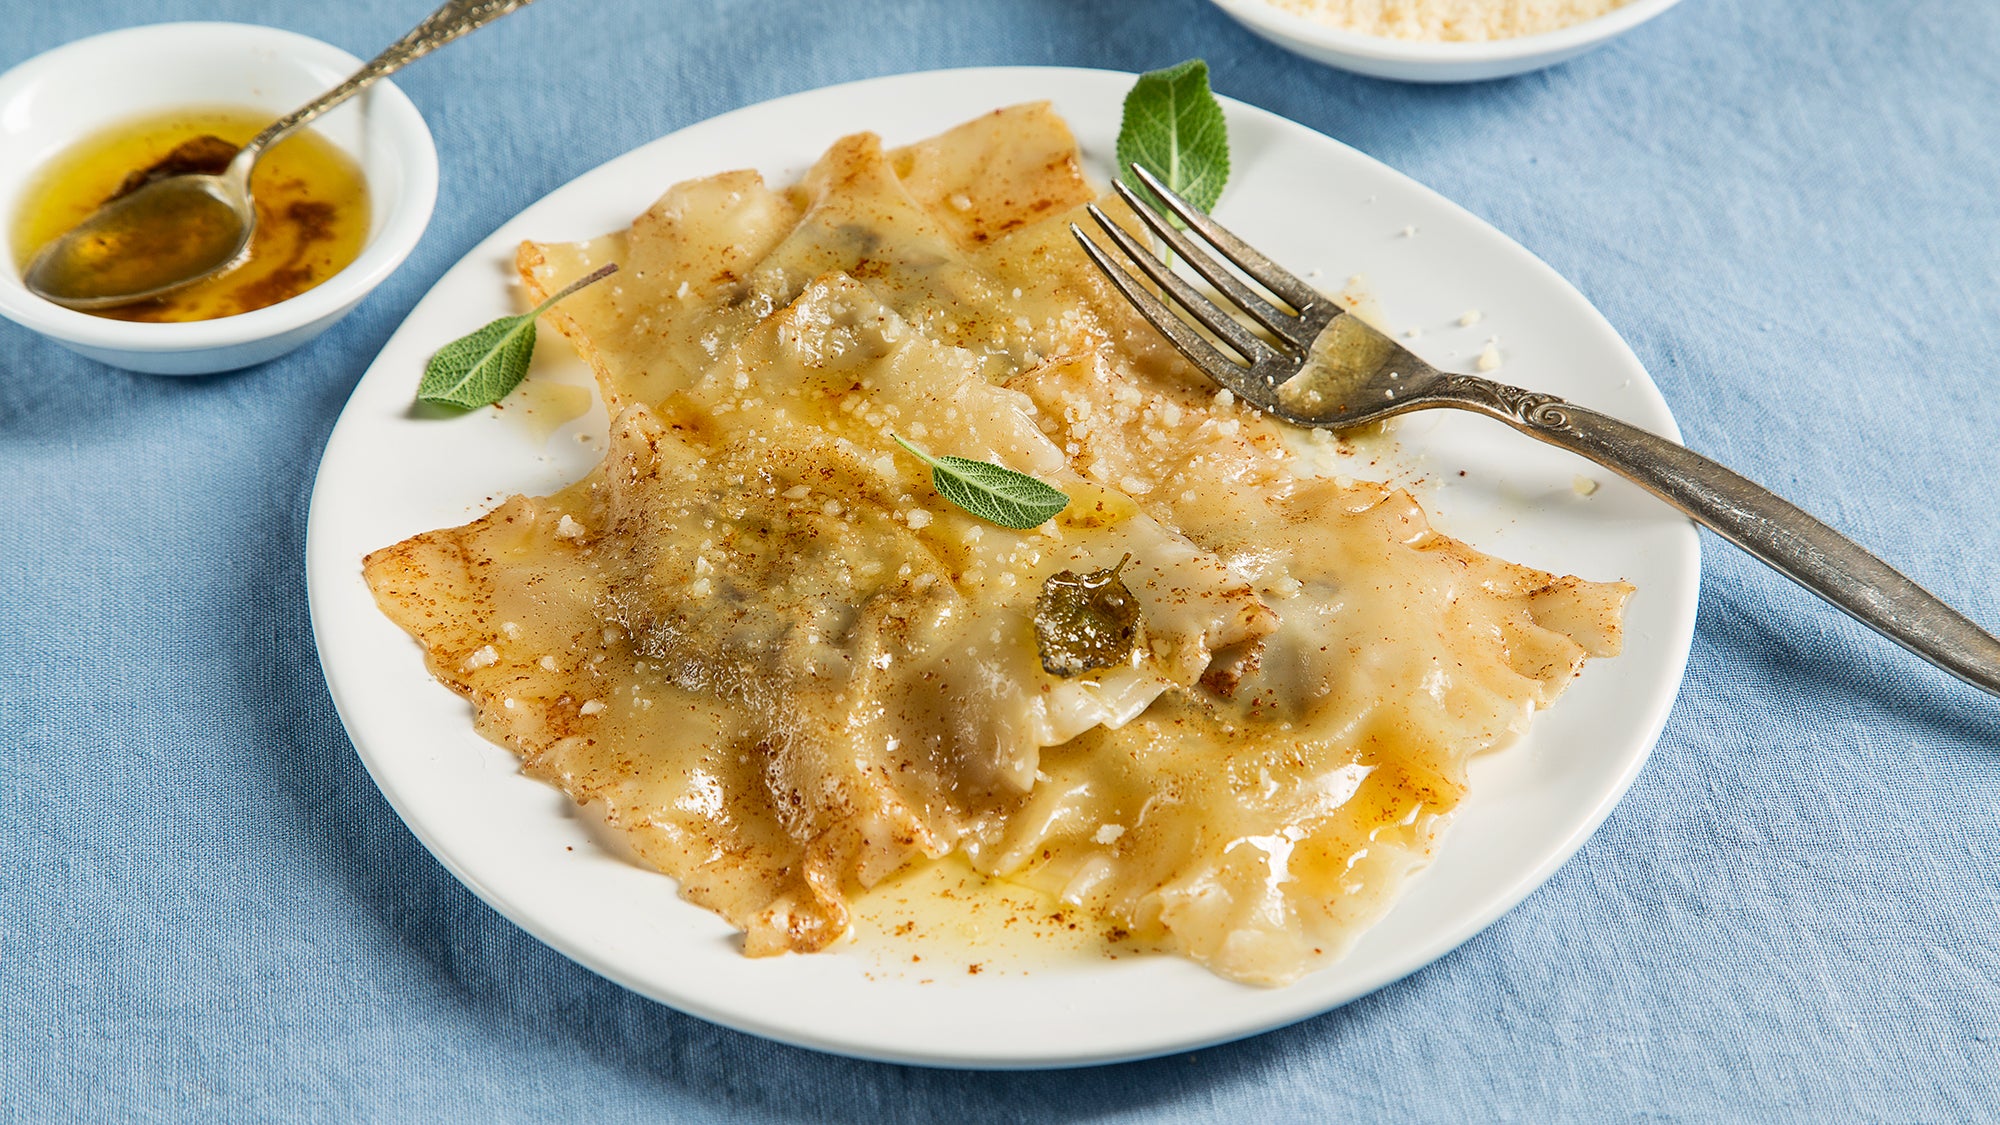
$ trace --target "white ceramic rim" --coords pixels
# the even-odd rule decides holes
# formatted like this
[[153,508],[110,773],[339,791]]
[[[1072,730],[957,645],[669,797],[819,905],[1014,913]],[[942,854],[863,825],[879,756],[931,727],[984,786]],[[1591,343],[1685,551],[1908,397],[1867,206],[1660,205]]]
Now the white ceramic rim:
[[[29,293],[11,264],[0,270],[0,315],[53,339],[83,347],[128,352],[179,353],[227,347],[279,336],[339,313],[382,282],[415,249],[433,212],[438,184],[438,163],[432,135],[414,103],[389,80],[380,80],[365,93],[384,116],[405,183],[393,198],[371,197],[381,216],[379,227],[355,260],[327,281],[295,297],[258,310],[211,320],[173,323],[128,322],[99,317],[54,304]],[[0,75],[0,106],[18,89],[53,70],[88,69],[98,54],[144,40],[149,50],[171,49],[176,40],[193,38],[212,46],[218,43],[277,48],[285,56],[350,73],[363,63],[345,50],[293,31],[249,24],[198,21],[160,24],[120,29],[73,41],[25,61]]]
[[[979,1002],[993,975],[948,982],[912,1001],[907,982],[848,980],[860,969],[835,967],[842,954],[750,960],[725,947],[726,924],[667,892],[634,889],[661,876],[605,855],[566,813],[568,798],[520,774],[516,757],[474,734],[463,702],[429,678],[415,645],[375,610],[358,568],[361,553],[448,519],[381,534],[385,506],[407,509],[408,466],[381,456],[407,438],[407,397],[423,358],[456,325],[507,312],[515,297],[502,279],[516,239],[589,237],[567,210],[611,193],[641,209],[668,183],[649,178],[665,163],[680,177],[744,164],[683,168],[687,152],[766,150],[771,122],[802,122],[835,102],[849,131],[870,126],[911,141],[898,106],[971,116],[1009,100],[1086,97],[1110,132],[1079,131],[1088,159],[1101,160],[1131,75],[1067,68],[984,68],[883,77],[801,93],[726,113],[641,146],[576,178],[512,218],[443,275],[363,377],[329,440],[313,494],[305,558],[315,642],[332,699],[371,776],[414,834],[466,887],[530,934],[594,972],[674,1008],[739,1031],[842,1055],[915,1065],[1009,1069],[1095,1065],[1199,1048],[1295,1023],[1385,986],[1449,953],[1534,891],[1591,836],[1637,776],[1666,722],[1686,668],[1699,586],[1699,546],[1692,525],[1652,505],[1642,510],[1662,579],[1639,594],[1650,601],[1649,631],[1633,631],[1626,656],[1650,651],[1647,677],[1589,713],[1556,707],[1523,745],[1495,757],[1530,768],[1553,721],[1566,722],[1577,745],[1610,764],[1582,802],[1563,806],[1529,862],[1507,871],[1414,940],[1383,940],[1369,967],[1269,991],[1231,984],[1175,958],[1117,962],[1121,998],[1167,1008],[1138,1018],[1117,1008],[1114,1032],[1101,1034],[1091,981],[1058,975],[1036,985],[1036,997],[1060,996],[1020,1032],[981,1026]],[[1480,246],[1505,260],[1512,275],[1562,292],[1562,321],[1614,362],[1588,376],[1660,434],[1679,437],[1664,400],[1632,352],[1581,294],[1516,242],[1426,187],[1297,123],[1225,98],[1232,123],[1256,124],[1264,153],[1300,153],[1323,146],[1343,166],[1358,161],[1439,226],[1476,227]],[[523,480],[493,478],[496,462],[454,448],[441,464],[478,482],[450,486],[468,499],[423,501],[476,515]],[[1508,465],[1554,453],[1509,434]],[[954,1022],[955,1035],[896,1021],[919,1011]],[[1454,827],[1426,881],[1439,877],[1471,820]],[[1584,680],[1626,677],[1616,660],[1586,669]],[[1601,497],[1637,490],[1615,479],[1604,482]],[[1619,524],[1591,521],[1594,535],[1617,536]],[[504,789],[512,809],[479,805]],[[763,170],[802,170],[789,156]],[[1572,497],[1567,468],[1555,488]],[[522,808],[538,823],[506,820]],[[1587,713],[1609,721],[1581,729]],[[412,713],[383,706],[400,698]]]
[[1611,12],[1567,27],[1531,35],[1484,41],[1439,41],[1399,39],[1344,30],[1277,8],[1266,0],[1210,0],[1229,15],[1276,38],[1304,44],[1326,52],[1385,62],[1421,64],[1499,63],[1569,55],[1623,33],[1663,13],[1680,0],[1634,0]]

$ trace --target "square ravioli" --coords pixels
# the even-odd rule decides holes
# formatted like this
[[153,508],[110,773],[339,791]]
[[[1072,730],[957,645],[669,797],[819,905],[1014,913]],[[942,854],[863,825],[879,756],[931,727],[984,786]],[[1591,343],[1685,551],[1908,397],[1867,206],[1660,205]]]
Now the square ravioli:
[[[1429,856],[1464,789],[1468,759],[1517,739],[1590,657],[1616,654],[1627,585],[1556,576],[1492,558],[1435,531],[1406,492],[1314,476],[1288,451],[1280,425],[1217,394],[1096,276],[1067,227],[1094,198],[1066,124],[1045,104],[999,110],[922,143],[891,150],[867,133],[840,139],[797,184],[774,189],[750,171],[675,184],[628,229],[579,244],[523,244],[520,277],[535,298],[612,261],[621,271],[547,314],[593,368],[614,421],[605,459],[588,477],[547,498],[514,497],[473,524],[421,534],[370,554],[364,570],[381,608],[420,643],[436,678],[473,702],[478,728],[600,817],[694,901],[741,928],[750,955],[821,950],[848,930],[853,899],[901,870],[949,859],[1084,908],[1106,926],[1245,982],[1279,985],[1341,954]],[[1068,494],[1068,508],[1029,531],[986,524],[942,499],[897,437],[1033,475]],[[1082,670],[1050,659],[1035,619],[1051,583],[1114,572],[1137,617],[1128,652]]]

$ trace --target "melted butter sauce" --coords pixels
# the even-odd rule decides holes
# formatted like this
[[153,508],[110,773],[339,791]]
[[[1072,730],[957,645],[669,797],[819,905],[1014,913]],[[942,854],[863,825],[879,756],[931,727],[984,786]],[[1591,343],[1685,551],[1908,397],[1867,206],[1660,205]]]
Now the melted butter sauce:
[[502,417],[512,421],[535,442],[545,444],[567,424],[589,413],[596,400],[593,390],[586,386],[558,381],[532,373],[496,407]]
[[1161,952],[1159,947],[1130,934],[1101,917],[1035,889],[980,875],[958,854],[937,861],[919,863],[857,896],[851,903],[852,930],[839,946],[874,962],[876,972],[925,981],[986,974],[1017,974],[1088,966],[1110,960]]
[[[159,299],[93,311],[92,315],[131,321],[178,322],[215,319],[266,307],[316,287],[354,261],[367,239],[371,203],[359,165],[331,143],[305,129],[271,148],[252,173],[251,187],[259,218],[247,261],[225,274]],[[16,270],[23,269],[43,246],[70,230],[120,190],[128,176],[154,167],[184,143],[209,135],[240,146],[271,122],[269,112],[235,107],[193,107],[132,119],[83,138],[49,162],[30,185],[10,230]]]

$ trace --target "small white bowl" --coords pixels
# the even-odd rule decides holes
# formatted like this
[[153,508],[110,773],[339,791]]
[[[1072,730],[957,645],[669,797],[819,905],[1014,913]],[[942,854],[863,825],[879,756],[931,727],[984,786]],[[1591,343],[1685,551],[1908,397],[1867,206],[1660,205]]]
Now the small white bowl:
[[[0,75],[0,219],[9,241],[24,190],[47,160],[95,130],[144,114],[184,106],[235,105],[269,110],[273,120],[334,86],[358,69],[361,60],[331,45],[286,30],[230,23],[194,22],[135,27],[87,38],[50,50]],[[0,314],[90,358],[130,370],[173,375],[205,374],[263,363],[304,344],[339,319],[389,275],[415,247],[431,216],[437,189],[437,158],[430,131],[408,97],[384,80],[314,123],[313,130],[356,160],[365,174],[373,212],[367,241],[355,261],[320,285],[286,301],[235,316],[187,323],[135,323],[102,318],[62,307],[32,295],[21,283],[10,244],[0,274]]]
[[1500,40],[1443,42],[1399,39],[1345,31],[1281,9],[1264,0],[1211,0],[1221,10],[1259,36],[1307,58],[1363,75],[1419,83],[1471,82],[1526,73],[1573,58],[1661,14],[1679,0],[1634,0],[1603,16],[1551,32]]

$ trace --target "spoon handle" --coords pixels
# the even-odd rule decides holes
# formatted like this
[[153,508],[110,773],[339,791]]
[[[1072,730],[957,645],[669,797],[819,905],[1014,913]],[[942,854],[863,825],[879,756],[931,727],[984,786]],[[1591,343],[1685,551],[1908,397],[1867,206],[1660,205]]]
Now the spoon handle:
[[268,126],[241,149],[229,168],[231,174],[241,171],[247,179],[248,170],[262,151],[386,76],[446,44],[524,6],[533,0],[448,0],[405,35],[361,67],[345,81]]
[[1494,416],[1525,433],[1588,458],[1643,487],[1868,626],[1975,687],[2000,696],[2000,640],[1859,545],[1758,484],[1678,444],[1611,417],[1548,395],[1530,392],[1471,376],[1452,375],[1437,402]]

